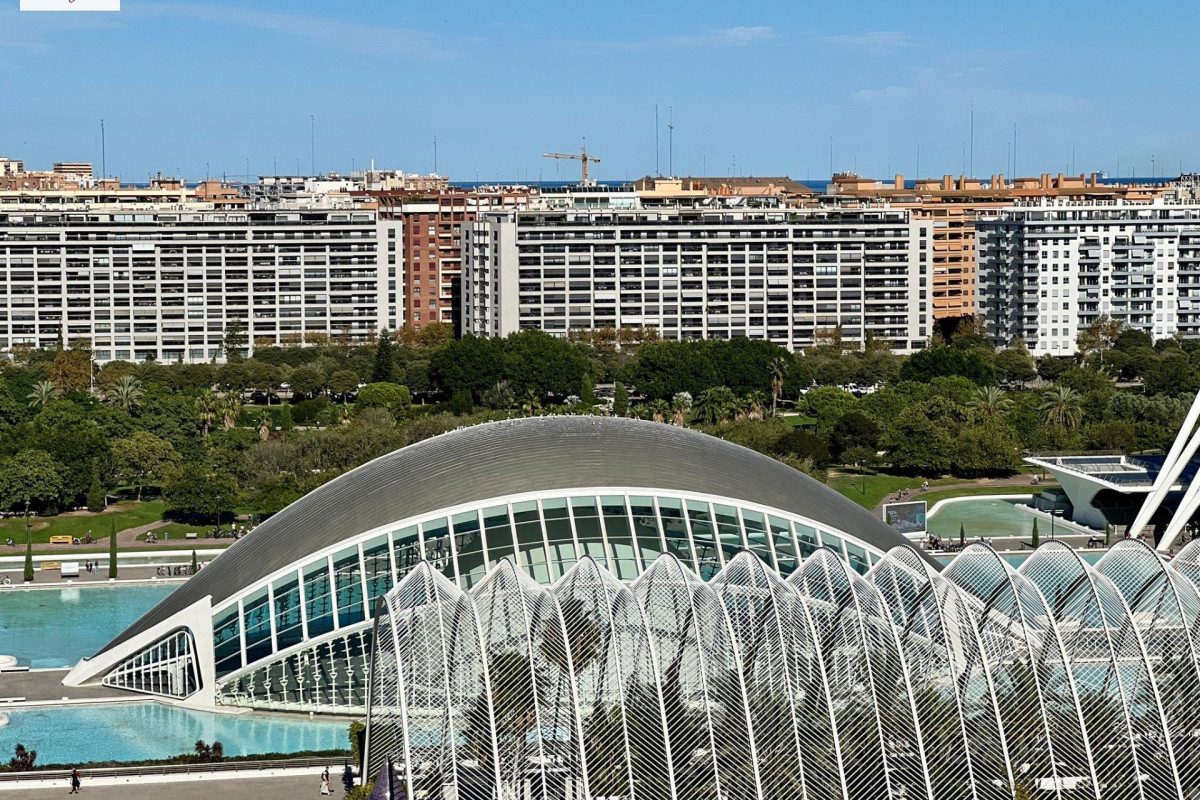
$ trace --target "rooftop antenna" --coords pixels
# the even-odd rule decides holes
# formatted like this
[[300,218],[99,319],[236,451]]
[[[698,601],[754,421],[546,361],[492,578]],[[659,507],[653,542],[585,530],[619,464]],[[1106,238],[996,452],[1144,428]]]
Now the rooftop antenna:
[[673,105],[669,109],[669,122],[668,126],[669,136],[669,173],[673,178],[675,174],[673,168]]
[[1012,154],[1013,158],[1013,163],[1012,170],[1014,178],[1018,175],[1018,149],[1017,124],[1015,121],[1013,125]]
[[315,164],[315,115],[310,114],[310,173],[314,176],[316,175]]
[[436,137],[436,133],[433,137],[433,173],[437,175],[438,167],[437,136]]
[[107,174],[106,165],[106,148],[105,125],[104,120],[100,119],[100,128],[102,143],[102,153],[101,180],[104,180]]

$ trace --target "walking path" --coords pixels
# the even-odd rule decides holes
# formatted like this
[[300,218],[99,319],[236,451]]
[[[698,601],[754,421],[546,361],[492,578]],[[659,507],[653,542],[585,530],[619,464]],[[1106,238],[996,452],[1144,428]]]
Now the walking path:
[[[1036,485],[1032,483],[1032,476],[1028,474],[1018,474],[1011,477],[991,479],[982,479],[958,483],[939,485],[933,485],[926,491],[914,489],[901,501],[897,501],[894,494],[887,495],[871,512],[877,517],[881,515],[883,506],[891,502],[900,502],[919,501],[926,495],[933,493],[941,493],[965,489],[978,489],[1015,487],[1028,488],[1030,494],[1036,493],[1040,489],[1058,485],[1051,481],[1046,481]],[[914,479],[914,484],[919,487],[920,479]]]
[[[290,800],[305,796],[319,797],[320,770],[311,769],[291,769],[217,772],[200,777],[195,775],[124,778],[89,778],[86,768],[81,773],[81,794],[96,800],[162,800],[165,796],[175,800],[224,800],[228,798],[250,798]],[[52,797],[59,797],[70,789],[65,779],[59,779],[36,788],[23,781],[18,784],[0,783],[0,796],[6,800],[47,800]],[[330,764],[332,797],[341,797],[344,791],[340,781],[341,763]]]
[[[37,704],[48,704],[59,705],[67,703],[110,701],[120,700],[125,702],[150,699],[147,695],[129,692],[101,685],[73,687],[63,685],[62,681],[69,669],[42,669],[19,672],[0,672],[0,711]],[[22,702],[14,702],[12,698],[23,698]]]

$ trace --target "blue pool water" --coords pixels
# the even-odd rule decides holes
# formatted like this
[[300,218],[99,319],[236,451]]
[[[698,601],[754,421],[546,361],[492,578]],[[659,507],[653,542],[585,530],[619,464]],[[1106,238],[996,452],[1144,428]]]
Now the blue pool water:
[[175,589],[178,584],[155,584],[157,585],[67,587],[59,589],[7,589],[0,591],[0,653],[16,656],[20,665],[36,668],[72,667],[81,658],[91,656]]
[[348,748],[348,721],[299,716],[245,714],[239,715],[198,712],[152,702],[3,710],[9,717],[9,724],[0,726],[0,754],[11,754],[17,742],[37,751],[39,764],[82,764],[91,761],[161,759],[191,751],[197,740],[222,742],[226,756],[276,752],[287,753],[315,750],[339,750]]

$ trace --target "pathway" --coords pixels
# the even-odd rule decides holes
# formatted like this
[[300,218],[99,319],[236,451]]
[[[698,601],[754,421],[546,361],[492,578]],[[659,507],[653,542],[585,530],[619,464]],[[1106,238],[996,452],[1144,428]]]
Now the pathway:
[[[133,700],[148,700],[147,696],[100,685],[72,687],[61,684],[69,669],[46,669],[28,671],[0,672],[0,700],[8,698],[24,698],[24,703],[55,703],[120,699],[127,702]],[[0,702],[0,711],[22,707],[21,703]]]
[[[162,800],[165,796],[175,800],[223,800],[227,798],[251,798],[291,800],[306,796],[319,797],[319,770],[310,769],[300,773],[296,770],[287,770],[287,774],[265,777],[256,772],[222,773],[165,782],[160,778],[156,780],[136,779],[114,785],[100,785],[100,779],[90,781],[86,769],[82,773],[81,795],[94,800]],[[0,798],[7,800],[39,800],[62,796],[69,789],[65,780],[44,788],[32,788],[0,782]],[[340,761],[330,769],[332,797],[340,797],[344,794],[340,781]]]
[[[1058,486],[1052,481],[1045,481],[1036,485],[1032,484],[1032,474],[1019,474],[1005,478],[987,479],[948,484],[933,485],[925,492],[918,490],[921,483],[921,478],[913,478],[914,489],[904,498],[903,502],[914,501],[920,501],[923,495],[934,492],[939,493],[964,489],[1007,487],[1017,487],[1028,488],[1030,495],[1049,486]],[[892,502],[901,502],[896,500],[894,495],[888,495],[872,511],[874,516],[879,517],[885,504]]]

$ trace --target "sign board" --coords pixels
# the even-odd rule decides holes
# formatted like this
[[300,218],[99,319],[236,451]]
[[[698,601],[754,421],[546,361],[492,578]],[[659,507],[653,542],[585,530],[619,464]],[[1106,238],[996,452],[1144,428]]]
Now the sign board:
[[911,502],[893,503],[884,505],[882,512],[882,520],[898,533],[911,539],[923,537],[927,532],[927,504],[924,500]]

